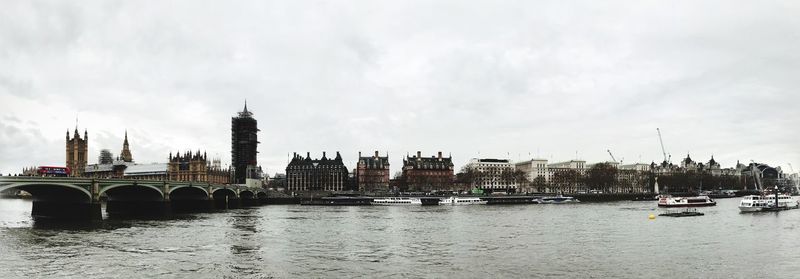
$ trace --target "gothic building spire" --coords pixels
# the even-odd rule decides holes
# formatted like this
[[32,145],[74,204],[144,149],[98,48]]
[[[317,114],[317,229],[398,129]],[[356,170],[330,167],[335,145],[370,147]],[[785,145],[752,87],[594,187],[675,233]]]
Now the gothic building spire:
[[127,162],[133,162],[132,155],[129,148],[129,144],[127,134],[127,130],[125,130],[125,135],[123,144],[123,148],[121,152],[121,157],[122,161]]

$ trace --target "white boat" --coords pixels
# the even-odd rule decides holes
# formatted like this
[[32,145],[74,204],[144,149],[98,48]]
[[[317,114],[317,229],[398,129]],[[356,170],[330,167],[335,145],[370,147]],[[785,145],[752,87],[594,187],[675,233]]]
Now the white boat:
[[744,196],[740,202],[739,208],[741,212],[756,212],[770,210],[794,209],[798,208],[798,201],[789,195],[779,194],[777,198],[778,203],[777,207],[775,204],[776,199],[774,195],[752,195]]
[[576,203],[580,202],[579,200],[573,197],[566,197],[561,195],[557,195],[557,196],[546,197],[542,197],[541,199],[541,203],[546,204],[553,204],[572,203]]
[[475,198],[469,197],[471,198],[457,197],[450,197],[448,198],[442,199],[439,201],[439,205],[479,205],[486,204],[488,201],[480,199],[481,198]]
[[371,203],[373,205],[385,205],[389,206],[402,205],[421,205],[422,203],[420,199],[418,198],[400,198],[390,197],[388,198],[378,198],[374,199]]
[[706,196],[677,197],[669,195],[659,196],[658,207],[692,207],[715,206],[717,202],[713,200]]

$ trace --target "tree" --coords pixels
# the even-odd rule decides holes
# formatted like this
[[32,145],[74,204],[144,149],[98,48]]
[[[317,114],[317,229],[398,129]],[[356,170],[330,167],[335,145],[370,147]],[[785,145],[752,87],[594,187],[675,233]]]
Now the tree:
[[613,192],[619,192],[617,177],[618,172],[617,168],[612,165],[608,163],[598,163],[591,167],[588,171],[586,179],[588,184],[591,189]]
[[535,187],[536,190],[534,191],[539,192],[544,192],[544,190],[548,185],[547,186],[547,181],[545,177],[540,175],[533,179],[534,180],[530,183]]
[[470,166],[463,166],[460,172],[456,174],[456,178],[457,182],[462,183],[467,185],[471,188],[475,188],[477,184],[481,179],[483,175],[478,169]]
[[514,170],[510,168],[506,168],[501,170],[500,175],[500,182],[505,186],[506,190],[507,193],[510,189],[510,185],[514,183]]
[[553,174],[553,182],[554,182],[551,186],[558,192],[572,192],[577,188],[577,184],[580,180],[580,175],[577,170],[571,169],[564,170],[558,171]]
[[530,182],[528,179],[528,176],[524,171],[515,169],[515,170],[511,172],[511,177],[513,182],[517,184],[517,189],[527,189]]

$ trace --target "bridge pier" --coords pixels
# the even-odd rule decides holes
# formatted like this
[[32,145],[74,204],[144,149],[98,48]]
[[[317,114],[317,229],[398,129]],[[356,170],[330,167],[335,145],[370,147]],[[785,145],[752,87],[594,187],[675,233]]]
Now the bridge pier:
[[260,202],[256,197],[252,191],[240,191],[239,194],[240,203],[242,207],[251,207],[255,206],[260,205]]
[[170,201],[149,201],[127,200],[109,200],[106,204],[106,211],[110,217],[161,217],[168,216],[171,212],[171,205]]
[[93,203],[72,201],[33,200],[31,216],[32,215],[34,219],[48,219],[71,220],[102,220],[101,203]]
[[242,206],[240,198],[236,198],[232,196],[224,196],[222,197],[215,197],[214,200],[214,207],[221,210],[228,209],[234,209],[239,208]]

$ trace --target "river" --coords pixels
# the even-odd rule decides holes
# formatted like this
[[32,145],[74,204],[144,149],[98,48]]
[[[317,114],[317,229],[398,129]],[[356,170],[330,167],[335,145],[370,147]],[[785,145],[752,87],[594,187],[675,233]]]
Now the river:
[[800,278],[799,234],[800,210],[740,215],[736,206],[739,199],[719,200],[718,206],[700,209],[706,216],[683,218],[658,217],[650,221],[647,215],[659,212],[654,202],[623,202],[556,205],[365,207],[331,207],[278,205],[185,215],[163,220],[105,220],[93,225],[54,225],[34,222],[30,217],[31,201],[0,198],[0,278],[46,277],[53,278],[147,278],[151,277],[234,278],[504,278],[537,277],[585,278],[594,277],[635,278]]

